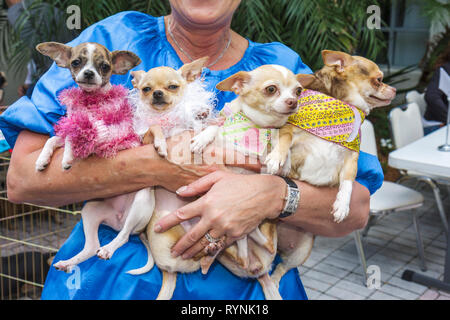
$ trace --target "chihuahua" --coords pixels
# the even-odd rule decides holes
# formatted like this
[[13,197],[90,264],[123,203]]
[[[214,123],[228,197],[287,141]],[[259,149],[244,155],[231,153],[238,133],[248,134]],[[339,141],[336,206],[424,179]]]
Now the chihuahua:
[[[264,65],[250,72],[241,71],[219,83],[216,88],[223,91],[232,91],[238,95],[236,99],[224,106],[222,114],[225,118],[223,126],[211,126],[193,138],[191,148],[193,152],[200,153],[211,141],[219,142],[224,139],[224,143],[231,142],[236,149],[249,155],[257,156],[263,161],[271,140],[263,138],[269,135],[273,136],[275,130],[285,125],[289,117],[297,112],[298,106],[297,100],[302,91],[302,87],[297,76],[286,68],[278,65]],[[267,299],[282,299],[268,273],[276,253],[277,243],[276,223],[272,221],[264,221],[257,229],[225,250],[217,257],[220,262],[235,274],[241,277],[257,278],[260,283]],[[231,168],[234,172],[238,169],[240,173],[251,173],[242,169]],[[246,130],[236,130],[238,126]],[[243,133],[236,135],[239,131]]]
[[[140,137],[135,133],[132,107],[128,100],[128,90],[120,86],[111,86],[110,81],[111,74],[125,74],[131,69],[140,64],[141,60],[134,53],[127,51],[117,51],[111,52],[98,43],[83,43],[73,48],[63,44],[52,42],[38,44],[37,50],[53,59],[58,66],[69,69],[74,80],[80,88],[65,89],[59,96],[61,102],[67,106],[67,114],[55,126],[56,135],[48,140],[36,162],[36,171],[43,171],[47,167],[56,148],[64,146],[63,163],[63,170],[70,170],[74,158],[85,158],[93,154],[104,157],[114,156],[119,150],[140,146]],[[140,233],[141,239],[146,246],[151,261],[151,253],[143,231],[150,220],[154,205],[154,193],[150,187],[139,191],[107,199],[103,199],[87,202],[82,210],[82,215],[85,243],[83,250],[75,256],[67,260],[61,260],[54,264],[55,268],[68,272],[76,265],[96,255],[103,259],[109,259],[117,249],[127,242],[131,233]],[[116,238],[101,248],[98,237],[98,227],[102,222],[119,232]]]
[[[213,120],[214,98],[214,93],[206,90],[200,78],[202,70],[208,60],[208,56],[184,65],[178,70],[168,67],[158,67],[147,72],[141,71],[131,72],[134,78],[132,82],[139,94],[136,101],[138,117],[142,121],[136,125],[137,131],[144,135],[144,142],[153,143],[160,155],[175,164],[181,166],[174,157],[168,157],[166,138],[187,130],[195,130]],[[163,276],[162,286],[156,300],[170,300],[176,287],[177,272],[188,273],[196,271],[201,267],[201,261],[194,259],[185,260],[180,257],[171,257],[171,249],[178,240],[197,223],[199,219],[192,219],[172,228],[164,233],[155,233],[154,229],[156,222],[165,216],[189,203],[179,198],[176,194],[161,187],[154,187],[156,204],[152,217],[146,231],[155,264],[162,270]],[[144,267],[128,272],[135,275],[146,273],[152,268],[153,264],[149,261]]]
[[[389,105],[396,95],[396,89],[383,83],[383,73],[376,64],[365,58],[334,51],[324,50],[322,54],[324,65],[322,69],[311,75],[300,75],[299,80],[304,88],[309,89],[303,92],[298,113],[289,119],[288,124],[281,128],[278,143],[265,160],[270,173],[277,173],[280,167],[284,166],[287,159],[291,167],[289,177],[310,183],[316,186],[340,186],[332,212],[335,221],[340,222],[348,216],[353,184],[356,177],[359,152],[359,132],[361,123],[373,108]],[[301,265],[308,257],[313,245],[314,236],[280,222],[278,226],[278,234],[284,236],[284,241],[280,240],[278,249],[283,259],[272,274],[272,279],[278,283],[281,278],[289,269]],[[317,105],[331,100],[331,114],[346,114],[339,119],[327,119],[326,128],[330,128],[338,122],[340,130],[334,132],[334,138],[341,134],[345,139],[327,139],[312,129],[317,122],[323,121],[325,117],[318,117],[308,118],[309,112]],[[300,119],[312,119],[312,123],[301,123]],[[342,127],[346,133],[342,135]]]

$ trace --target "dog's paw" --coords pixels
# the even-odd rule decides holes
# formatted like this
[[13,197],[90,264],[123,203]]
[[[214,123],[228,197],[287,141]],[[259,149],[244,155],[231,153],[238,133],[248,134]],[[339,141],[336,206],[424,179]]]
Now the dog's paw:
[[265,160],[265,164],[267,169],[267,173],[272,174],[278,174],[281,168],[283,167],[285,160],[278,152],[272,151],[267,157]]
[[201,154],[206,147],[209,143],[209,140],[205,139],[202,135],[197,135],[191,139],[190,149],[192,153]]
[[38,159],[35,164],[35,167],[36,171],[44,171],[47,167],[49,163],[50,162],[42,159]]
[[154,146],[160,156],[166,158],[168,155],[166,140],[164,139],[155,139],[154,142]]
[[111,259],[112,256],[114,252],[113,252],[106,247],[102,247],[97,251],[97,255],[100,259],[107,260]]
[[334,217],[334,221],[338,223],[342,222],[348,215],[350,210],[349,205],[349,204],[341,202],[342,201],[336,201],[333,206],[333,209],[332,214]]
[[68,260],[61,260],[54,264],[53,265],[57,270],[66,272],[67,273],[71,273],[73,268],[76,265],[71,264]]

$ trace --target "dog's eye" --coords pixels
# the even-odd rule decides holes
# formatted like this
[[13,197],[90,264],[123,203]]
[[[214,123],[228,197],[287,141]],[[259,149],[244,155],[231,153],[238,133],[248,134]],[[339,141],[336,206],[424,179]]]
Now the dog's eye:
[[101,65],[102,72],[103,71],[105,73],[109,71],[110,70],[110,66],[108,64],[104,63]]
[[77,60],[73,60],[71,63],[71,66],[75,68],[79,67],[81,63],[82,62],[78,59],[75,59]]
[[271,95],[276,93],[277,91],[277,87],[273,85],[270,85],[272,86],[268,86],[266,89],[266,91],[268,94],[272,94]]
[[141,90],[145,93],[147,93],[151,91],[151,88],[149,87],[145,87]]
[[300,96],[302,92],[303,89],[300,87],[299,86],[296,90],[295,94],[298,96]]
[[177,85],[169,85],[168,88],[170,90],[175,90],[179,88],[179,86]]

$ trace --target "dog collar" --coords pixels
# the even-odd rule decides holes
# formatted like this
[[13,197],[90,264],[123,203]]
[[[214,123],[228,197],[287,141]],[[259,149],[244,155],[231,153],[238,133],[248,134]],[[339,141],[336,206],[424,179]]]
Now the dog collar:
[[366,115],[360,110],[354,106],[319,92],[307,89],[302,92],[299,101],[299,109],[297,113],[289,117],[288,122],[312,134],[328,141],[336,143],[358,153],[360,146],[360,127]]

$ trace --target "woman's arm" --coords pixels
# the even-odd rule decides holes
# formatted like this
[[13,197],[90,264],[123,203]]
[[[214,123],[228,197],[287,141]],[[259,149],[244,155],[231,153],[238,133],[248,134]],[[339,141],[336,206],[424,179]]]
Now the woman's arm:
[[56,150],[48,167],[42,172],[35,172],[35,162],[49,136],[43,135],[24,130],[19,135],[13,151],[7,177],[7,187],[9,200],[16,203],[26,202],[43,205],[59,206],[91,199],[109,197],[134,191],[150,186],[159,185],[173,191],[181,186],[194,181],[200,176],[210,173],[215,168],[205,167],[198,167],[194,170],[184,170],[180,167],[172,164],[158,156],[152,144],[122,151],[113,159],[104,159],[93,157],[76,162],[69,171],[63,171],[61,164],[63,147]]
[[[183,221],[195,217],[200,217],[200,222],[173,247],[174,255],[184,254],[188,257],[192,257],[203,249],[203,245],[198,241],[209,231],[212,236],[217,238],[227,234],[227,245],[253,230],[265,219],[276,219],[284,206],[284,200],[286,189],[286,183],[280,177],[268,175],[242,175],[220,171],[217,171],[177,191],[180,196],[189,197],[204,194],[204,196],[160,220],[156,227],[158,232],[162,232]],[[296,214],[283,220],[315,234],[331,237],[338,237],[346,235],[355,230],[363,228],[367,224],[369,210],[370,196],[368,189],[355,181],[353,189],[349,216],[341,223],[334,222],[331,212],[338,190],[337,188],[318,188],[302,182],[296,181],[301,193],[301,200]]]

